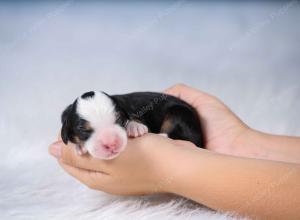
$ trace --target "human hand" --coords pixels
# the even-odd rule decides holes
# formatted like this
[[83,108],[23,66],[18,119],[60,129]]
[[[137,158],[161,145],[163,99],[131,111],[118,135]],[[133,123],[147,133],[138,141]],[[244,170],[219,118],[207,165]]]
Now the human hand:
[[[58,159],[59,163],[65,171],[77,179],[84,184],[93,189],[99,190],[114,194],[123,195],[138,195],[165,192],[170,192],[173,181],[173,176],[176,172],[180,172],[180,168],[177,163],[179,157],[184,157],[185,153],[189,151],[199,150],[192,143],[185,141],[178,141],[163,137],[156,134],[146,134],[144,136],[132,139],[128,139],[128,143],[126,148],[118,158],[111,160],[100,160],[87,155],[80,156],[76,154],[74,144],[65,145],[62,141],[58,141],[50,145],[49,152]],[[184,160],[190,159],[186,156]]]
[[185,101],[194,107],[197,111],[200,117],[203,129],[205,142],[205,147],[210,150],[217,152],[222,153],[239,156],[240,151],[240,147],[239,143],[241,140],[251,129],[246,125],[224,104],[220,100],[215,97],[196,89],[190,87],[183,84],[178,84],[173,86],[165,91],[167,94],[175,96]]

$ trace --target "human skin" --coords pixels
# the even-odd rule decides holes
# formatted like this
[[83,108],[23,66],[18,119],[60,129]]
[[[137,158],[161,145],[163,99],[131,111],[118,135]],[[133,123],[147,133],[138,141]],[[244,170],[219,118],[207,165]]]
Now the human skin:
[[201,91],[182,84],[178,84],[166,90],[166,93],[180,98],[191,104],[196,109],[200,116],[206,140],[205,145],[206,149],[225,154],[243,157],[281,161],[287,162],[300,163],[300,137],[294,137],[275,135],[269,134],[255,130],[249,127],[244,123],[223,103],[217,98]]
[[[186,197],[216,210],[227,211],[243,216],[264,219],[300,219],[300,175],[299,154],[297,155],[300,144],[299,138],[281,137],[258,133],[247,126],[216,98],[183,85],[177,85],[166,92],[178,96],[193,105],[201,116],[207,149],[196,148],[191,142],[174,140],[153,134],[147,134],[139,138],[129,139],[126,149],[118,158],[111,160],[101,160],[93,158],[88,155],[78,156],[74,150],[74,146],[65,146],[62,141],[58,141],[51,145],[49,149],[50,153],[58,159],[60,165],[70,174],[90,188],[120,195],[136,195],[156,193],[173,193]],[[271,153],[265,154],[253,149],[257,144]],[[268,160],[255,159],[256,156]],[[282,157],[280,151],[284,152]]]

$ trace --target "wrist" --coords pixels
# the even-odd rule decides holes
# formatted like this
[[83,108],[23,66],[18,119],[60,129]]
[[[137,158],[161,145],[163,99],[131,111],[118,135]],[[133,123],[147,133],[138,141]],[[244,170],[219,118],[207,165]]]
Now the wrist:
[[206,154],[207,152],[210,153],[209,151],[195,147],[191,147],[179,146],[182,149],[178,149],[172,156],[173,156],[172,162],[170,162],[169,171],[165,179],[165,183],[169,183],[164,185],[163,191],[167,193],[171,193],[187,197],[186,193],[190,191],[188,189],[190,183],[193,182],[193,177],[198,176],[198,168],[202,166],[199,162],[207,157]]
[[266,158],[267,156],[268,151],[266,151],[264,147],[263,142],[264,139],[266,134],[251,128],[247,128],[243,134],[236,141],[232,147],[232,151],[231,154],[235,156],[253,158]]

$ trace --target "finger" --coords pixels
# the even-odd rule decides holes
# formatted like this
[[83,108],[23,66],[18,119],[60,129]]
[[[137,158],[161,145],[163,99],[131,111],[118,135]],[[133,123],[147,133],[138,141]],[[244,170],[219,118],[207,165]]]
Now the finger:
[[217,99],[213,96],[194,88],[188,86],[183,84],[177,84],[165,90],[165,93],[172,95],[181,99],[185,101],[189,104],[193,106],[195,108],[200,112],[201,112],[202,107],[204,104],[208,104],[215,103],[215,102]]
[[61,134],[61,130],[58,134],[57,139],[58,141],[62,141]]
[[170,95],[177,96],[175,97],[181,98],[185,100],[194,100],[194,99],[199,97],[199,96],[204,98],[205,97],[209,97],[210,95],[204,92],[194,88],[188,86],[184,84],[177,84],[165,90],[165,94],[166,93]]
[[57,158],[63,163],[71,166],[88,170],[104,172],[104,173],[108,173],[108,170],[107,165],[105,161],[94,158],[87,154],[81,156],[77,154],[75,150],[75,146],[71,144],[67,145],[65,145],[62,141],[58,141],[49,146],[49,150],[50,154],[51,154]]
[[195,147],[196,147],[196,145],[189,141],[179,140],[174,140],[175,144],[179,146]]
[[80,181],[82,183],[86,185],[91,188],[96,189],[101,189],[107,182],[109,178],[109,175],[106,174],[101,172],[86,170],[70,166],[62,162],[59,162],[60,166],[69,174]]

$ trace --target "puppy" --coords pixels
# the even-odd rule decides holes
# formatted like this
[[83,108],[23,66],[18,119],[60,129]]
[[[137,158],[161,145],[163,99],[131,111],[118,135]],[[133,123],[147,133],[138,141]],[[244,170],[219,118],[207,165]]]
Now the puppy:
[[181,100],[175,97],[161,93],[147,92],[139,92],[121,95],[109,95],[103,92],[91,91],[84,94],[75,100],[73,104],[69,105],[64,111],[61,118],[62,124],[61,134],[62,140],[66,145],[69,141],[75,144],[77,152],[81,155],[87,153],[96,158],[109,160],[118,156],[124,149],[127,143],[127,137],[138,137],[149,132],[161,134],[170,138],[190,141],[199,147],[204,147],[200,121],[198,115],[193,107]]

